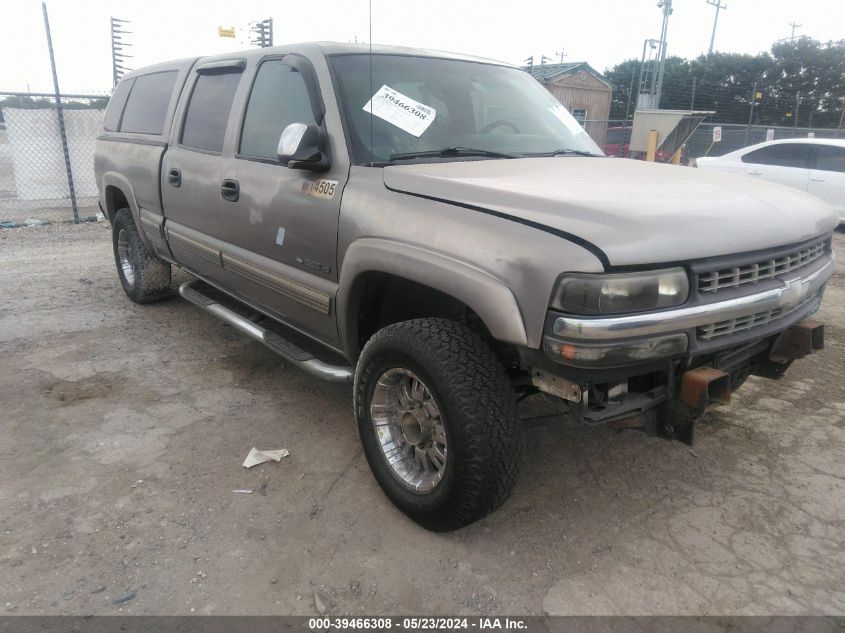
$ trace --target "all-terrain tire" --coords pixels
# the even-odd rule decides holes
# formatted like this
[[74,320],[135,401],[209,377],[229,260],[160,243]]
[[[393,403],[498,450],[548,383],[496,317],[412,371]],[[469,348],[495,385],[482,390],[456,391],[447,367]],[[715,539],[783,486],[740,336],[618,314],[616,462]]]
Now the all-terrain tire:
[[[403,512],[421,526],[434,531],[451,531],[473,523],[500,507],[509,496],[517,479],[524,439],[514,391],[504,370],[489,347],[471,330],[462,324],[444,319],[418,319],[390,325],[377,332],[366,344],[357,364],[354,383],[354,408],[360,436],[368,463],[378,483],[388,498]],[[447,440],[447,457],[441,480],[432,490],[421,493],[402,484],[388,460],[371,417],[371,404],[378,381],[394,368],[410,371],[425,384],[439,407]]]
[[162,300],[171,296],[171,265],[159,259],[146,248],[129,209],[120,209],[116,214],[113,223],[113,250],[119,278],[122,286],[127,295],[132,301],[141,304]]

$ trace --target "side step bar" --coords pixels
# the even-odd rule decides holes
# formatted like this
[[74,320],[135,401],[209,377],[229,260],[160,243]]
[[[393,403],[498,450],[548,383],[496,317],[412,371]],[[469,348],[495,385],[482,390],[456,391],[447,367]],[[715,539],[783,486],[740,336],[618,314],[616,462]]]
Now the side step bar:
[[256,324],[191,287],[192,282],[185,282],[179,286],[179,293],[183,298],[234,327],[255,340],[263,344],[289,362],[311,375],[321,379],[333,382],[351,382],[353,375],[352,367],[330,365],[318,359],[313,355],[275,333]]

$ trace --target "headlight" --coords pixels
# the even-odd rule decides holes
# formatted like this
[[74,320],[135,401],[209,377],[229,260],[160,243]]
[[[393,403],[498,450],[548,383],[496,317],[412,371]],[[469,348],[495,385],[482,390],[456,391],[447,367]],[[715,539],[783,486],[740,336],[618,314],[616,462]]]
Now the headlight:
[[578,315],[603,315],[628,313],[652,310],[680,305],[687,299],[689,288],[688,276],[682,267],[663,270],[612,274],[565,274],[559,280],[552,297],[551,307],[566,313]]

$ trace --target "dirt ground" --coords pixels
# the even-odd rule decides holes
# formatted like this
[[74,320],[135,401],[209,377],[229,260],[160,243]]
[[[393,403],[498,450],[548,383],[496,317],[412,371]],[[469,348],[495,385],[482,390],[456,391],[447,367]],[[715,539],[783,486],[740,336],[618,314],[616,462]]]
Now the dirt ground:
[[[322,608],[334,614],[426,613],[455,614],[844,614],[845,608],[845,343],[844,234],[834,236],[840,264],[819,317],[826,322],[826,350],[796,363],[780,383],[751,378],[728,407],[709,413],[698,426],[696,448],[626,432],[561,423],[528,429],[528,452],[515,494],[499,512],[457,533],[435,535],[415,526],[388,503],[370,475],[357,441],[348,386],[321,384],[179,298],[143,308],[128,301],[116,279],[107,224],[0,230],[0,614],[311,614]],[[290,449],[290,457],[246,471],[240,464],[251,447]]]

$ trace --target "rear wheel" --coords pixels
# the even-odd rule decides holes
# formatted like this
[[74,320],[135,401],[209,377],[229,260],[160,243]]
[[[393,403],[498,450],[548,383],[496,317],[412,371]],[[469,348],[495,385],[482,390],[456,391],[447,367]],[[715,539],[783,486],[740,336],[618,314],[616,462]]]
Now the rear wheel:
[[159,259],[147,249],[139,233],[129,209],[121,209],[116,213],[113,224],[113,245],[115,260],[122,287],[131,300],[137,303],[148,303],[166,298],[171,295],[171,268],[169,264]]
[[420,319],[391,325],[376,333],[365,346],[356,369],[354,392],[356,418],[365,454],[377,482],[391,501],[415,522],[433,531],[449,531],[468,525],[498,508],[508,497],[515,482],[521,457],[523,437],[514,394],[507,376],[490,349],[468,327],[445,319]]

